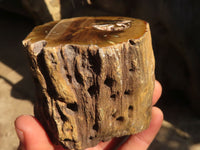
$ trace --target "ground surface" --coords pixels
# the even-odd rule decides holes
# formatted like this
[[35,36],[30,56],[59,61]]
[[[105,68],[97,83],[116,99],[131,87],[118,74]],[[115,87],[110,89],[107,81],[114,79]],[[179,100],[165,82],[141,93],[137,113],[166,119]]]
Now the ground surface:
[[[4,12],[0,10],[0,150],[17,150],[18,140],[14,128],[14,121],[16,117],[22,114],[33,114],[33,103],[35,99],[34,92],[34,88],[32,80],[29,71],[28,67],[28,63],[22,48],[21,42],[25,37],[29,33],[33,27],[33,23],[29,20],[25,18]],[[196,116],[194,112],[190,108],[187,101],[183,100],[186,99],[180,95],[182,94],[174,94],[166,94],[162,97],[159,105],[165,113],[165,119],[169,122],[164,122],[162,127],[157,137],[149,149],[152,150],[200,150],[200,117]]]

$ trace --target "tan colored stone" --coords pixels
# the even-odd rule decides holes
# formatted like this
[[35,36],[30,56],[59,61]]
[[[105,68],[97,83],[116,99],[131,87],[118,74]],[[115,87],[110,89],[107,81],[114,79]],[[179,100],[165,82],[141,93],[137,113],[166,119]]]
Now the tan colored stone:
[[31,68],[37,89],[38,100],[35,105],[35,114],[46,130],[51,139],[54,144],[61,144],[65,147],[71,149],[80,150],[94,146],[101,141],[105,141],[114,137],[118,137],[137,133],[147,128],[151,119],[151,104],[154,85],[154,57],[151,42],[151,38],[149,24],[144,21],[132,18],[118,17],[82,17],[80,18],[73,18],[49,23],[35,27],[23,42],[30,60]]

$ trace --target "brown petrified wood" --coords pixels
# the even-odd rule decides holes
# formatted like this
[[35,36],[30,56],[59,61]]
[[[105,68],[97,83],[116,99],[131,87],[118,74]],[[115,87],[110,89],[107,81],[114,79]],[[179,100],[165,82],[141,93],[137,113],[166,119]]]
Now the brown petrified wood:
[[101,141],[105,141],[115,137],[133,134],[137,133],[147,128],[151,119],[151,103],[154,86],[154,57],[151,42],[151,38],[149,24],[144,21],[136,19],[121,17],[82,17],[80,18],[73,18],[49,23],[35,27],[23,42],[28,54],[34,79],[35,81],[38,100],[35,104],[35,115],[44,127],[54,144],[62,144],[65,148],[79,150],[94,146]]

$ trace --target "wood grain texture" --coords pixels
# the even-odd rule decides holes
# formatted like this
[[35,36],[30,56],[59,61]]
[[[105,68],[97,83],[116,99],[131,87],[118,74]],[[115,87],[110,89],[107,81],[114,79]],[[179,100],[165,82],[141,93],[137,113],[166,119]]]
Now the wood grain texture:
[[32,73],[35,81],[38,100],[35,105],[35,115],[45,128],[50,138],[54,144],[60,144],[69,149],[81,150],[90,147],[94,146],[101,141],[106,141],[114,137],[134,134],[146,129],[149,125],[151,118],[151,104],[155,78],[154,75],[154,57],[151,42],[151,38],[149,26],[145,21],[131,18],[119,17],[83,17],[79,18],[73,18],[49,23],[35,27],[23,42],[30,61]]

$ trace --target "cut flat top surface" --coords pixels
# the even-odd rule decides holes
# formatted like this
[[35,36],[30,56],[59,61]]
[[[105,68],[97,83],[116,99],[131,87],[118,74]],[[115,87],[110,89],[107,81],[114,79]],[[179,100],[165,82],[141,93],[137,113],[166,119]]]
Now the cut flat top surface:
[[144,35],[145,31],[146,33],[147,23],[142,20],[124,17],[80,17],[78,18],[64,19],[64,20],[47,23],[43,25],[35,27],[32,32],[28,35],[24,41],[24,45],[28,42],[34,43],[41,40],[45,40],[48,44],[45,46],[51,47],[68,44],[91,45],[96,45],[100,47],[108,46],[119,43],[126,42],[130,39],[137,39]]

